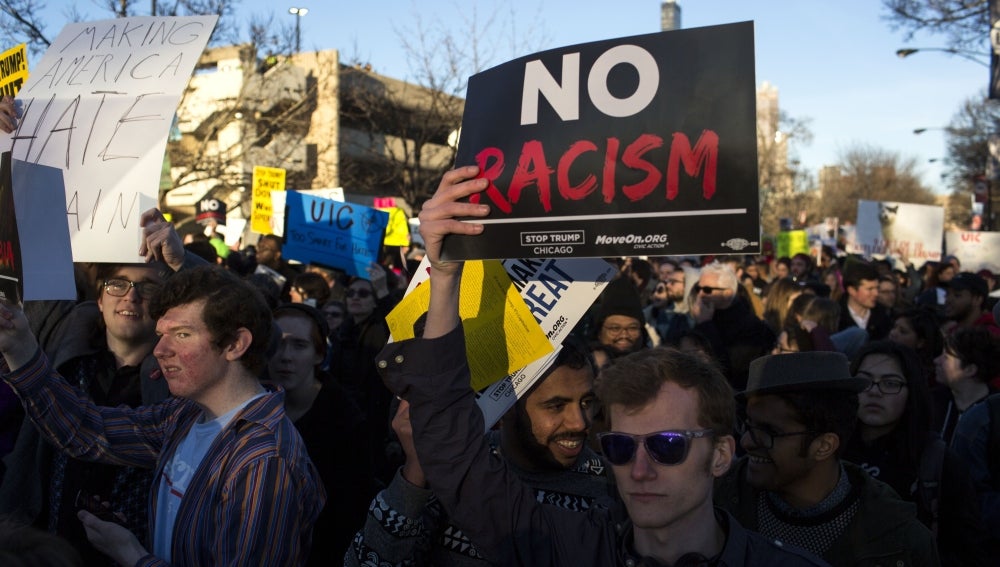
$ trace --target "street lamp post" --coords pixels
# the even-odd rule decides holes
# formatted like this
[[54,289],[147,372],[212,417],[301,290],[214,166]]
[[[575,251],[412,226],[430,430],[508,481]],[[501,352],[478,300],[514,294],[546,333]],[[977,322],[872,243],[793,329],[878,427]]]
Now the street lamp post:
[[308,9],[299,7],[289,7],[289,13],[296,16],[295,37],[295,51],[297,54],[300,50],[300,18],[308,13]]
[[947,53],[952,55],[956,55],[983,66],[990,67],[989,63],[978,58],[984,54],[972,51],[967,51],[950,48],[922,47],[915,48],[901,48],[896,50],[896,55],[901,58],[905,58],[916,53],[931,51]]

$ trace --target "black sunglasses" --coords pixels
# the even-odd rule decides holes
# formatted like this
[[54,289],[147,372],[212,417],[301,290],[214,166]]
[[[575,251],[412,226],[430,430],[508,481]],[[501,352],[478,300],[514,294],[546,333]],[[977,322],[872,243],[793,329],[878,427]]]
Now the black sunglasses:
[[689,451],[691,439],[710,436],[714,433],[710,428],[701,430],[686,430],[682,431],[672,430],[656,432],[643,435],[638,435],[616,432],[609,432],[599,433],[598,437],[605,459],[613,465],[625,465],[634,459],[640,440],[644,445],[647,453],[653,461],[663,465],[677,465],[683,463]]
[[692,293],[697,294],[703,291],[708,295],[712,294],[716,291],[725,292],[728,288],[708,286],[703,286],[699,284],[695,284],[692,288]]
[[344,293],[347,298],[359,297],[360,298],[367,298],[372,295],[372,291],[365,289],[349,289]]

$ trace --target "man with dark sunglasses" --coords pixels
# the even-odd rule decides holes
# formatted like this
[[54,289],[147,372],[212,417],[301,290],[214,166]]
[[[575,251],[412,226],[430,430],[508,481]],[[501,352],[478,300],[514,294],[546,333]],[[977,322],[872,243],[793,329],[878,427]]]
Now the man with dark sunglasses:
[[[485,215],[489,208],[462,200],[487,188],[486,179],[475,179],[478,168],[470,165],[446,173],[435,196],[425,204],[419,218],[430,264],[430,302],[423,337],[388,345],[377,358],[388,386],[408,403],[416,450],[430,487],[454,521],[488,561],[502,565],[679,565],[824,565],[807,554],[790,551],[741,529],[727,514],[713,512],[712,481],[728,469],[735,443],[730,432],[735,406],[725,379],[710,365],[672,350],[648,350],[623,357],[602,373],[597,391],[611,398],[609,412],[612,435],[602,436],[603,448],[618,464],[612,468],[629,516],[594,507],[581,514],[544,505],[500,457],[492,453],[484,434],[484,422],[469,384],[469,371],[458,308],[462,263],[440,261],[441,240],[448,234],[479,235],[485,228],[474,220]],[[698,386],[686,387],[674,380],[692,380],[715,394],[703,400]],[[618,386],[629,380],[643,381],[643,387]],[[474,219],[460,223],[457,216]]]
[[[161,401],[170,395],[165,382],[155,377],[160,370],[152,352],[157,340],[154,321],[149,313],[150,301],[172,272],[207,263],[198,256],[186,253],[179,236],[158,210],[153,209],[143,214],[143,254],[160,261],[147,264],[101,264],[97,266],[97,300],[72,305],[68,302],[28,302],[26,307],[36,332],[40,328],[34,318],[44,306],[52,313],[66,313],[60,320],[51,322],[52,330],[41,345],[54,366],[65,379],[82,390],[99,405],[136,407]],[[41,438],[35,425],[29,420],[24,420],[14,451],[5,459],[8,469],[0,486],[0,514],[8,514],[42,527],[69,540],[79,552],[87,565],[108,564],[107,557],[91,545],[76,514],[75,495],[82,489],[111,503],[111,510],[122,515],[123,524],[135,534],[144,536],[147,524],[147,493],[153,477],[152,471],[131,467],[91,463],[59,453]]]
[[739,283],[736,273],[726,264],[715,261],[701,268],[698,281],[692,289],[693,298],[691,313],[695,322],[694,331],[706,338],[711,346],[713,355],[719,363],[734,389],[742,390],[746,383],[749,365],[752,360],[769,352],[775,343],[776,337],[769,327],[755,314],[748,299],[742,295],[749,295]]
[[747,454],[717,486],[716,502],[733,513],[742,524],[769,537],[807,549],[835,565],[887,565],[934,566],[939,564],[933,534],[917,520],[915,505],[901,500],[889,486],[870,477],[865,471],[840,458],[856,423],[859,393],[871,385],[868,379],[851,376],[847,358],[838,352],[809,351],[761,357],[751,364],[747,389],[738,396],[745,404],[745,418],[740,421],[741,445]]

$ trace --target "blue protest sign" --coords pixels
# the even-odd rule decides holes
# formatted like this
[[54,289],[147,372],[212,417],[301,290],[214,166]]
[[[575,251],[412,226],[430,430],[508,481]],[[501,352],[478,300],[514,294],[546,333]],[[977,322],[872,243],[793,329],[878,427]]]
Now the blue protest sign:
[[285,242],[281,250],[284,257],[306,263],[316,263],[345,270],[349,275],[367,278],[366,266],[377,261],[389,217],[388,213],[354,203],[340,202],[303,194],[296,191],[288,191],[286,197],[285,220]]

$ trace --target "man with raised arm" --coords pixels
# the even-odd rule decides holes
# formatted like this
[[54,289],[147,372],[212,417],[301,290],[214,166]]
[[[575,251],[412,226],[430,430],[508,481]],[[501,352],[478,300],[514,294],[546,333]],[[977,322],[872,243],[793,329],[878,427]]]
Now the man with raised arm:
[[458,221],[458,217],[484,217],[489,207],[461,200],[486,188],[486,179],[475,179],[479,169],[470,165],[446,173],[435,196],[426,203],[419,218],[430,264],[430,305],[423,337],[387,345],[377,362],[390,389],[408,402],[416,450],[430,488],[456,523],[490,562],[503,565],[663,565],[695,560],[720,565],[824,565],[821,561],[803,552],[785,549],[741,528],[732,517],[712,506],[713,482],[731,466],[735,441],[731,432],[735,416],[734,399],[725,378],[713,367],[671,349],[652,349],[622,357],[602,375],[597,395],[605,397],[612,430],[600,437],[603,451],[612,468],[629,516],[616,517],[604,509],[573,512],[542,504],[501,458],[491,453],[484,432],[484,422],[472,392],[458,305],[462,262],[441,262],[441,243],[448,234],[478,235],[484,231],[482,223]]
[[325,499],[324,490],[297,431],[285,414],[281,394],[263,389],[258,380],[272,328],[271,315],[259,292],[231,273],[211,265],[180,272],[167,280],[148,308],[159,338],[153,351],[173,398],[140,408],[98,406],[85,394],[63,380],[38,345],[21,310],[9,304],[0,304],[0,351],[9,370],[2,377],[15,389],[28,415],[46,440],[61,452],[77,459],[155,470],[149,494],[149,531],[144,542],[114,521],[104,521],[85,509],[77,514],[94,546],[122,565],[303,565],[311,545],[312,528]]

